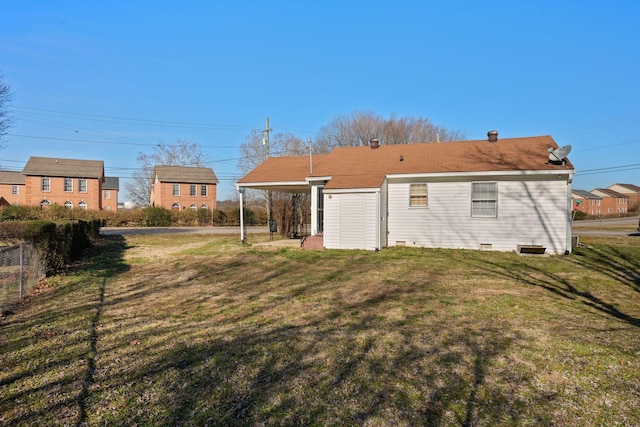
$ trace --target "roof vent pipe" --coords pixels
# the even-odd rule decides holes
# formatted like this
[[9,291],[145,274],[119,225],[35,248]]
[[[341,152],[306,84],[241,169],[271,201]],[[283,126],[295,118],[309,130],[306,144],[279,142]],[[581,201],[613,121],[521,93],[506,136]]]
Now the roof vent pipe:
[[370,147],[373,149],[377,149],[379,146],[379,140],[375,138],[371,138],[373,139],[370,139]]
[[498,141],[498,131],[496,130],[492,130],[487,133],[488,137],[488,141],[493,143]]

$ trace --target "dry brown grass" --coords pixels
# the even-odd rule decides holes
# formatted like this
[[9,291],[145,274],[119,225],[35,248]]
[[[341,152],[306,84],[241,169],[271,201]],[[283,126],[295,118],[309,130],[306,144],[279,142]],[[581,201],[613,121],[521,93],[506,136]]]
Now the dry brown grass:
[[48,288],[11,317],[0,320],[0,422],[18,425],[571,425],[640,425],[640,386],[640,243],[628,237],[597,242],[568,257],[536,258],[504,253],[396,248],[379,252],[345,251],[306,252],[291,248],[240,247],[235,236],[171,236],[107,238],[85,267],[64,277],[50,278]]

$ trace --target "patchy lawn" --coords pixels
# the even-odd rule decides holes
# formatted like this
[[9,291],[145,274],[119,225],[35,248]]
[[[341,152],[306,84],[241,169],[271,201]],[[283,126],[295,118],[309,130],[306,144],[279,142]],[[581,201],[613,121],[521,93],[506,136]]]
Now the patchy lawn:
[[512,253],[394,248],[377,252],[353,251],[303,251],[293,248],[240,246],[236,236],[195,235],[105,237],[79,270],[50,279],[12,315],[0,319],[0,424],[17,425],[443,425],[484,426],[507,425],[550,425],[583,426],[640,425],[640,257],[640,238],[580,238],[585,245],[567,257],[521,257]]

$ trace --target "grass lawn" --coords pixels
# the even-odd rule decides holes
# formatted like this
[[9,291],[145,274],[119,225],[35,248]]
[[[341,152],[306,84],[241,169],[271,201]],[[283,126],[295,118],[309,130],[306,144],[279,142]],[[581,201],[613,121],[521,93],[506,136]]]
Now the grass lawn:
[[83,264],[69,274],[50,278],[11,315],[0,318],[0,425],[135,425],[144,426],[177,425],[273,426],[277,425],[458,426],[534,425],[593,426],[640,426],[640,237],[585,237],[571,256],[525,257],[506,252],[396,248],[379,251],[302,251],[298,249],[240,245],[237,236],[195,235],[104,237]]

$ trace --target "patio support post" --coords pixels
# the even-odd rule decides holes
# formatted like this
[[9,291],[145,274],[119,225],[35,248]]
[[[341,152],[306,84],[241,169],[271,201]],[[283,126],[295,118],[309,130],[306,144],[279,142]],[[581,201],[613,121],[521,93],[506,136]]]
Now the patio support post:
[[244,223],[244,188],[238,188],[239,195],[240,223],[240,231],[241,243],[246,243],[246,239]]

